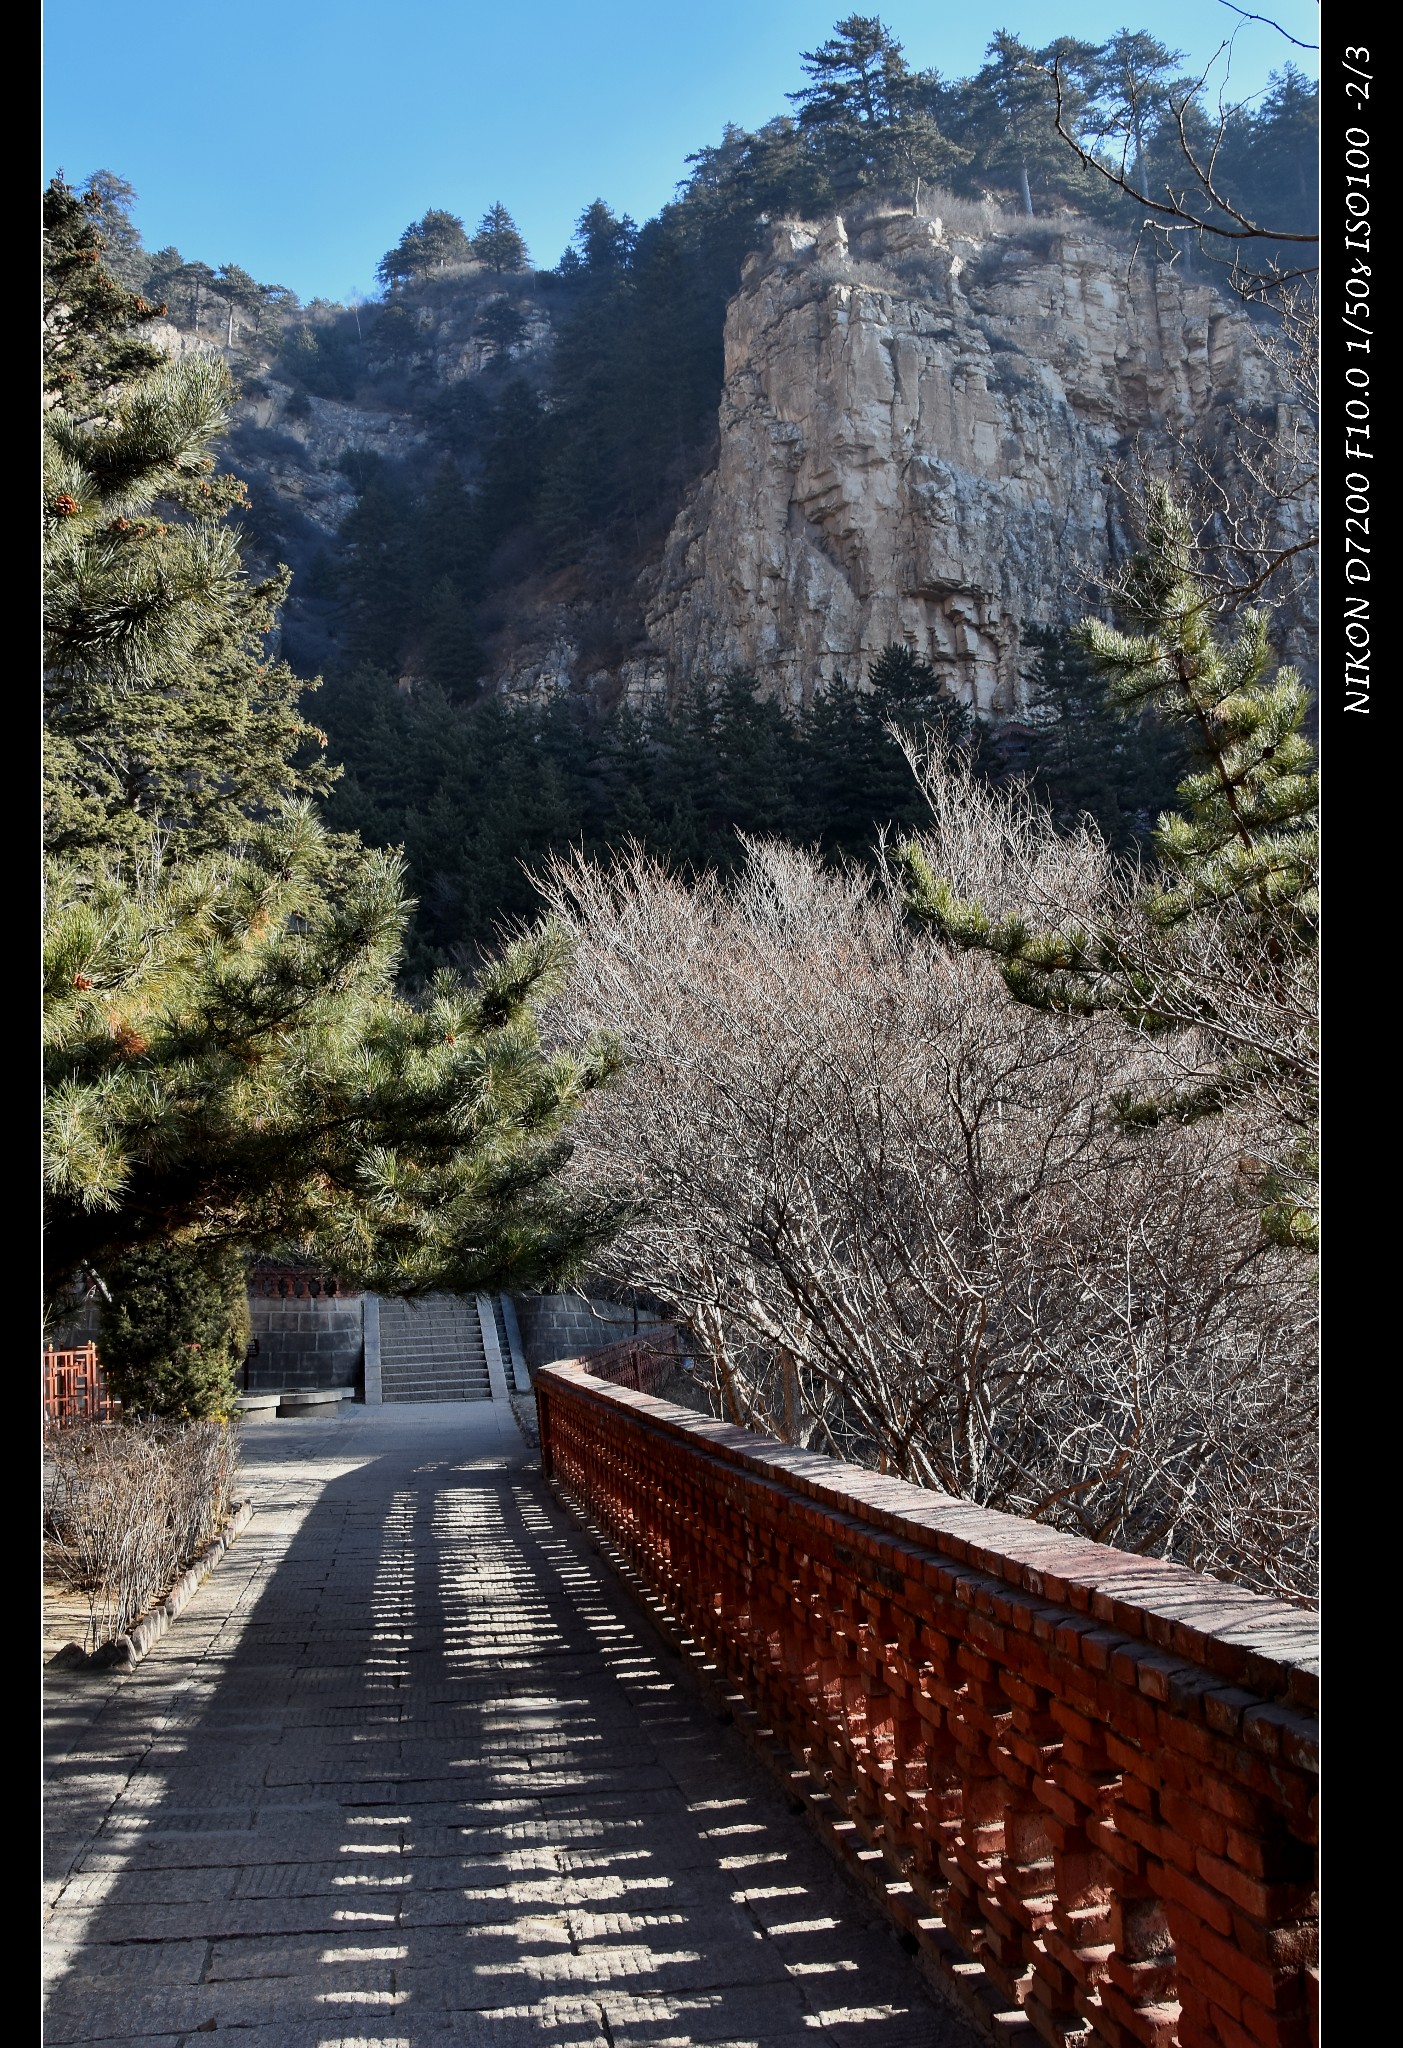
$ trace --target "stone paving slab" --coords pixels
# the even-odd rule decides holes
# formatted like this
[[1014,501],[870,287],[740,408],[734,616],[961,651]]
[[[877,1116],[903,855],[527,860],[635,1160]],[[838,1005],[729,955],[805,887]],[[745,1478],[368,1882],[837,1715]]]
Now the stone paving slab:
[[812,2048],[816,2035],[863,2048],[972,2048],[973,2042],[729,1727],[720,1725],[544,1488],[506,1403],[381,1407],[327,1423],[283,1420],[246,1438],[246,1480],[257,1509],[238,1546],[134,1674],[51,1670],[46,1898],[49,2048],[190,2048],[208,2032],[234,2033],[246,2048],[738,2048]]

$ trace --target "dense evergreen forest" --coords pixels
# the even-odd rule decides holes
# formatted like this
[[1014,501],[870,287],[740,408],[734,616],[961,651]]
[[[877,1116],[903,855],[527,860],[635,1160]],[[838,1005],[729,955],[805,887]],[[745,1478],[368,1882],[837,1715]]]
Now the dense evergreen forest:
[[[131,221],[132,189],[108,171],[93,179],[108,264],[120,282],[245,362],[245,391],[258,395],[260,374],[291,388],[293,417],[320,398],[400,410],[417,439],[404,460],[348,451],[341,466],[354,501],[333,548],[256,493],[243,530],[260,562],[297,569],[281,650],[298,674],[326,677],[316,713],[345,772],[325,803],[329,822],[379,845],[404,845],[420,908],[408,965],[413,976],[486,947],[501,916],[528,911],[535,900],[522,868],[554,844],[612,845],[634,836],[685,864],[726,864],[737,857],[736,831],[775,832],[861,857],[879,825],[913,823],[920,802],[887,724],[943,723],[995,775],[1031,769],[1063,817],[1089,807],[1121,846],[1146,833],[1183,770],[1177,746],[1149,724],[1127,725],[1108,711],[1083,657],[1056,635],[1045,636],[1031,678],[1031,725],[1012,737],[981,732],[914,658],[897,649],[798,716],[761,697],[753,677],[687,686],[648,718],[571,699],[536,708],[510,706],[482,689],[489,654],[526,586],[581,607],[601,668],[626,657],[638,638],[636,581],[713,446],[725,307],[769,221],[895,198],[914,207],[930,189],[1034,219],[1071,207],[1114,230],[1138,219],[1132,200],[1079,158],[1054,125],[1060,80],[1063,124],[1100,163],[1123,166],[1140,190],[1179,190],[1187,181],[1182,139],[1209,150],[1218,119],[1174,52],[1145,32],[1122,31],[1100,47],[1067,38],[1035,51],[1000,31],[972,78],[913,70],[879,21],[852,15],[801,61],[806,80],[787,114],[698,150],[675,200],[642,227],[598,199],[582,211],[574,240],[553,269],[535,268],[505,204],[493,202],[472,230],[447,208],[429,209],[382,259],[376,305],[300,304],[289,289],[143,245]],[[1288,231],[1314,226],[1317,89],[1288,64],[1254,106],[1230,112],[1216,150],[1215,186],[1238,213]],[[444,381],[425,338],[449,310],[478,340],[481,374]],[[244,422],[226,444],[233,465],[246,471],[291,437]],[[1172,261],[1225,277],[1234,244],[1181,235]],[[1167,243],[1146,248],[1145,261],[1172,260]]]

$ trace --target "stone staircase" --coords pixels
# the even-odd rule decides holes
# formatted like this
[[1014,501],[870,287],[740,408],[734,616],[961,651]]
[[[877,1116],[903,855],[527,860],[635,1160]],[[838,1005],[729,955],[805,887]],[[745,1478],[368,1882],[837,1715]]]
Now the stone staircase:
[[489,1400],[492,1392],[476,1298],[432,1293],[412,1303],[385,1298],[380,1303],[380,1361],[383,1402]]

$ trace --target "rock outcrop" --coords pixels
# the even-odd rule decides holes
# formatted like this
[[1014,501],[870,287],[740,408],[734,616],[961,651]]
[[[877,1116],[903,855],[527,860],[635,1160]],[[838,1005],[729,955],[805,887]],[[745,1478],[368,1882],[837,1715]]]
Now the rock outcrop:
[[1244,311],[1217,291],[1107,244],[1082,221],[1005,222],[981,237],[952,232],[938,219],[887,217],[849,235],[842,220],[777,225],[768,252],[751,256],[727,317],[719,460],[686,502],[648,586],[647,623],[656,654],[623,680],[635,686],[743,665],[795,703],[841,673],[857,681],[886,643],[907,643],[968,701],[999,715],[1018,709],[1025,626],[1075,617],[1086,608],[1086,583],[1125,550],[1118,496],[1107,472],[1139,442],[1172,461],[1173,440],[1230,404],[1281,436],[1291,431],[1279,379]]
[[[929,661],[963,699],[998,717],[1018,712],[1028,660],[1027,628],[1076,618],[1129,543],[1114,470],[1143,456],[1173,466],[1179,440],[1196,438],[1232,469],[1235,422],[1246,420],[1261,452],[1307,431],[1243,306],[1208,282],[1181,277],[1071,214],[1026,222],[959,203],[959,221],[889,213],[773,224],[766,248],[750,256],[727,314],[717,461],[689,491],[665,544],[626,605],[591,592],[582,565],[561,578],[535,572],[492,593],[490,687],[521,699],[580,693],[602,705],[665,695],[687,679],[745,666],[774,694],[804,703],[840,674],[860,683],[884,645],[903,642]],[[168,323],[154,337],[174,354],[196,347],[224,355],[246,380],[229,451],[265,518],[252,537],[268,561],[287,559],[302,579],[322,555],[336,559],[339,526],[356,501],[342,461],[347,451],[374,454],[424,481],[441,456],[432,403],[456,384],[498,390],[502,352],[480,332],[482,312],[502,281],[469,273],[435,286],[421,304],[367,312],[363,379],[352,400],[294,391],[270,336],[239,353]],[[549,306],[526,278],[511,285],[523,329],[505,353],[538,387],[555,339]],[[1313,622],[1302,603],[1280,614],[1284,655],[1313,667]],[[1288,539],[1305,534],[1312,507],[1288,514]],[[308,643],[315,661],[335,660],[335,646]]]
[[547,356],[555,338],[548,315],[513,277],[505,281],[522,307],[521,337],[507,346],[484,337],[477,329],[484,306],[504,294],[504,282],[477,265],[463,265],[423,304],[401,310],[409,330],[390,357],[374,326],[384,309],[367,307],[366,390],[358,401],[300,393],[278,373],[276,328],[269,337],[242,335],[238,347],[221,345],[218,330],[194,330],[171,319],[152,323],[145,337],[172,357],[195,353],[220,357],[229,364],[242,388],[230,442],[231,464],[274,509],[283,548],[295,568],[304,571],[315,548],[335,548],[339,527],[357,500],[339,462],[349,452],[377,455],[394,464],[435,457],[433,440],[422,419],[400,401],[374,399],[375,379],[388,371],[402,383],[413,377],[433,392],[508,365],[531,367]]

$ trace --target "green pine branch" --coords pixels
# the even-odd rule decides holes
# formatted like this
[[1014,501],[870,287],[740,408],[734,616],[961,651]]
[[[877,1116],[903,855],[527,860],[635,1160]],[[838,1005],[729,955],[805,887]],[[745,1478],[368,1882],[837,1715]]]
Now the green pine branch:
[[[1146,505],[1144,546],[1115,586],[1116,605],[1132,632],[1087,619],[1074,635],[1104,680],[1110,701],[1128,716],[1148,709],[1185,730],[1193,760],[1178,789],[1179,808],[1161,817],[1152,840],[1156,867],[1122,900],[1087,920],[1070,911],[1049,925],[1016,910],[997,916],[935,869],[918,839],[907,840],[899,851],[909,915],[955,949],[983,951],[997,960],[1010,995],[1022,1003],[1073,1016],[1109,1011],[1146,1036],[1197,1032],[1212,1051],[1214,1075],[1189,1090],[1115,1100],[1112,1111],[1128,1129],[1195,1120],[1255,1094],[1269,1096],[1298,1132],[1312,1129],[1317,1106],[1313,1034],[1302,1026],[1316,941],[1318,906],[1317,782],[1311,750],[1302,733],[1308,700],[1293,670],[1271,672],[1266,616],[1249,613],[1228,637],[1217,632],[1209,589],[1195,574],[1192,527],[1166,487],[1159,487]],[[1274,1242],[1313,1246],[1316,1228],[1308,1142],[1293,1140],[1296,1169],[1262,1191],[1263,1229]]]

